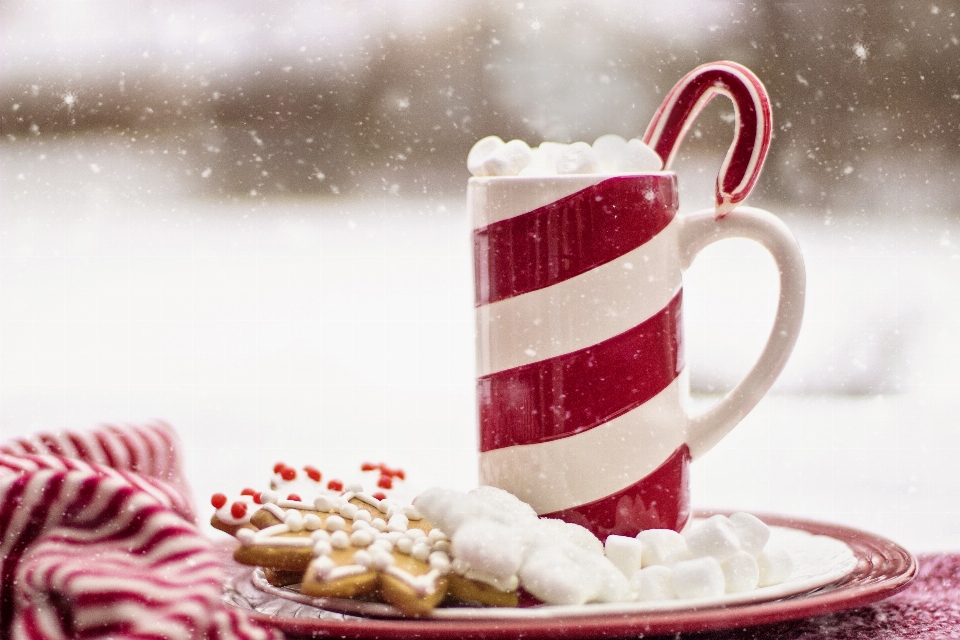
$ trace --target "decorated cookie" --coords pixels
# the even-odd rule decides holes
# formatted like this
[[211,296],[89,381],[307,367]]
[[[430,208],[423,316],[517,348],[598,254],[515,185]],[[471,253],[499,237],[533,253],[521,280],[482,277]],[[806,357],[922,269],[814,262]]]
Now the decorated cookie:
[[452,593],[449,588],[452,566],[449,537],[426,520],[412,504],[403,504],[385,494],[405,479],[403,471],[382,465],[365,464],[362,471],[375,473],[379,492],[365,493],[360,485],[329,481],[324,487],[321,473],[316,470],[297,486],[299,473],[287,465],[277,464],[271,483],[272,489],[231,502],[219,493],[211,501],[218,510],[213,519],[215,527],[233,533],[240,543],[233,556],[240,563],[262,567],[269,582],[277,587],[300,583],[301,593],[316,597],[379,599],[392,605],[408,616],[426,615],[445,598],[492,606],[516,606],[517,595],[466,576],[456,576]]
[[214,494],[211,498],[211,504],[216,510],[210,521],[212,526],[231,535],[235,535],[240,528],[255,528],[251,523],[251,518],[258,508],[259,496],[254,500],[254,490],[245,488],[243,493],[236,500],[231,500],[223,493]]

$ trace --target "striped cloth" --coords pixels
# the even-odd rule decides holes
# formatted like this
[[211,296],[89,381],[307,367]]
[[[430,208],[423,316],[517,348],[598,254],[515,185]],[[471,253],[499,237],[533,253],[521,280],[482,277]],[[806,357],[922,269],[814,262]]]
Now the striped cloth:
[[197,528],[188,488],[181,471],[176,434],[165,423],[138,427],[102,427],[89,432],[71,432],[13,440],[0,446],[0,638],[42,640],[67,638],[264,640],[281,637],[275,632],[264,629],[221,601],[221,567],[211,544]]

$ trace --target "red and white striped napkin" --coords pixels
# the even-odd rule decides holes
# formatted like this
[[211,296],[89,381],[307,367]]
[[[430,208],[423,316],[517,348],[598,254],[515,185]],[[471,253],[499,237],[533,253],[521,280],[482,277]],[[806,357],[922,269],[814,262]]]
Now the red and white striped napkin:
[[106,426],[87,432],[68,432],[0,443],[0,638],[50,640],[63,638],[268,640],[281,637],[278,632],[265,629],[221,601],[222,570],[210,541],[198,530],[187,484],[181,471],[178,440],[172,428],[161,423],[144,426]]

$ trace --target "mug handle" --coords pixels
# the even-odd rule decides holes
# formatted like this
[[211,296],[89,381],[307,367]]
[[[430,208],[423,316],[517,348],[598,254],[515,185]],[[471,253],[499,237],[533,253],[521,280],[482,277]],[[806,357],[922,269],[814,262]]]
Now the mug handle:
[[714,446],[753,408],[770,388],[784,367],[799,335],[804,309],[806,279],[803,259],[797,242],[785,224],[773,214],[757,208],[740,206],[719,219],[714,210],[705,210],[681,216],[679,221],[678,246],[682,270],[687,270],[698,253],[708,245],[726,238],[746,238],[758,242],[772,255],[779,270],[780,295],[773,327],[761,355],[746,376],[724,397],[703,413],[689,417],[686,439],[692,458],[696,459]]

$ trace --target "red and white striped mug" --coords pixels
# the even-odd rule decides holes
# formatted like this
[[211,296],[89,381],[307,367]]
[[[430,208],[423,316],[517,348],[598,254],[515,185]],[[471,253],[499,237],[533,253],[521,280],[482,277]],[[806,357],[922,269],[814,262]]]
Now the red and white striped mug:
[[[690,514],[688,464],[711,448],[753,408],[780,373],[796,341],[803,313],[805,274],[797,242],[779,219],[763,210],[736,206],[750,192],[762,165],[770,133],[769,105],[763,87],[750,72],[732,63],[716,63],[695,69],[676,86],[650,124],[645,140],[668,164],[691,121],[714,94],[729,95],[737,111],[737,135],[718,176],[717,209],[679,216],[677,179],[673,172],[617,175],[586,174],[537,177],[474,177],[468,183],[468,204],[474,223],[481,483],[504,488],[530,504],[540,514],[581,524],[603,539],[609,534],[632,535],[649,528],[682,529]],[[684,361],[681,275],[703,247],[729,236],[759,241],[773,256],[780,271],[780,299],[770,339],[754,367],[732,391],[703,414],[691,415],[687,412],[688,380]]]

